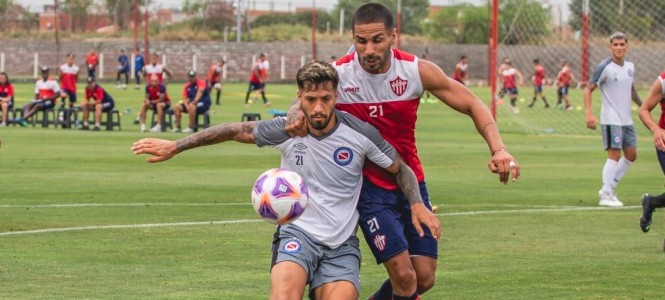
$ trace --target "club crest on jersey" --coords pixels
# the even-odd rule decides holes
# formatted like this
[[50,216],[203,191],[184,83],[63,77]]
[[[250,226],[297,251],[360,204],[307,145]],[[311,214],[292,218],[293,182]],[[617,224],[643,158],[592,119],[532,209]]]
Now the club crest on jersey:
[[282,247],[282,251],[286,253],[298,253],[301,251],[302,245],[301,247],[301,242],[297,239],[293,238],[295,239],[291,239],[284,243]]
[[403,79],[398,76],[397,78],[391,81],[390,82],[390,86],[392,90],[397,96],[401,96],[406,91],[407,87],[408,81]]
[[633,77],[633,70],[632,69],[628,69],[627,72],[627,73],[629,77]]
[[384,235],[376,235],[373,240],[374,246],[375,246],[377,250],[382,251],[385,249],[386,243],[386,236]]
[[353,153],[350,148],[346,147],[341,147],[334,151],[333,158],[336,163],[341,166],[345,166],[349,164],[353,159]]

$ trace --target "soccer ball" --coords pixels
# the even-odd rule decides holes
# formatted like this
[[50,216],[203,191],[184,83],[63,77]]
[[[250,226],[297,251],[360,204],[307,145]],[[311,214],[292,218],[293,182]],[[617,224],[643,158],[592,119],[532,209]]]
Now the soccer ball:
[[253,187],[251,195],[253,207],[260,217],[271,223],[278,224],[287,224],[296,220],[304,211],[308,202],[308,192],[305,182],[299,174],[285,169],[277,168],[273,168],[262,173],[257,179]]

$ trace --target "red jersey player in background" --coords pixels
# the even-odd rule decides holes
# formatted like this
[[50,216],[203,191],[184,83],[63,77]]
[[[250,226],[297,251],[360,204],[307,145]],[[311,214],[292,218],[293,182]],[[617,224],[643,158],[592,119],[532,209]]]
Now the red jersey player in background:
[[[145,120],[146,118],[146,113],[148,109],[152,109],[156,111],[158,116],[158,120],[161,120],[170,107],[170,99],[167,93],[165,84],[159,82],[159,77],[154,73],[149,79],[149,83],[145,89],[145,98],[139,115],[140,119],[140,128],[141,132],[146,132]],[[162,130],[161,121],[158,121],[156,125],[150,130],[153,132],[158,132]]]
[[0,123],[0,127],[4,127],[7,126],[8,120],[8,112],[12,110],[14,103],[14,87],[10,82],[8,76],[5,72],[0,72],[0,108],[2,112],[2,118]]
[[100,130],[101,126],[102,113],[111,111],[114,107],[114,100],[101,86],[97,84],[95,78],[91,77],[88,77],[85,92],[85,96],[81,106],[83,109],[83,125],[81,129],[85,130],[89,130],[89,115],[90,111],[94,111],[95,115],[95,124],[93,130],[98,131]]
[[256,100],[256,96],[251,103],[249,98],[252,91],[256,91],[260,93],[263,101],[266,106],[270,106],[270,102],[266,98],[264,89],[265,85],[265,81],[267,78],[267,71],[265,62],[267,62],[267,54],[261,53],[258,59],[254,64],[250,72],[249,86],[246,95],[245,103],[247,107]]
[[[352,17],[352,31],[355,51],[339,59],[335,64],[339,77],[337,108],[352,114],[376,127],[384,138],[391,143],[415,173],[420,183],[420,189],[427,207],[431,208],[424,179],[423,169],[417,154],[415,142],[415,129],[419,100],[425,90],[429,90],[433,95],[452,108],[471,117],[478,131],[486,140],[491,156],[489,166],[491,171],[498,174],[501,183],[507,183],[512,173],[513,181],[519,177],[519,166],[505,148],[494,120],[487,106],[463,85],[451,79],[436,65],[411,54],[392,48],[397,37],[392,14],[385,6],[373,2],[359,7]],[[358,210],[360,217],[359,225],[378,263],[383,263],[390,277],[370,299],[416,299],[434,285],[438,253],[436,237],[428,230],[419,225],[430,217],[431,212],[411,208],[393,179],[374,165],[366,163]],[[290,134],[305,135],[307,129],[304,123],[304,117],[296,100],[288,113],[287,130]]]
[[69,108],[72,108],[75,102],[77,102],[77,83],[79,72],[79,67],[73,63],[75,57],[73,53],[68,53],[66,56],[66,62],[59,67],[57,74],[60,80],[61,94],[62,101],[61,106],[64,107],[65,105],[65,99],[68,98],[69,100]]
[[564,102],[566,107],[561,107],[566,110],[572,110],[569,99],[568,94],[570,85],[574,79],[574,75],[571,68],[568,65],[567,61],[564,58],[561,62],[562,69],[559,72],[557,76],[557,97],[558,95],[556,106],[559,107],[562,105],[562,99]]
[[219,58],[219,60],[213,64],[212,64],[207,73],[206,78],[207,83],[210,90],[215,89],[216,91],[216,105],[220,105],[220,99],[222,88],[222,77],[223,67],[225,63],[224,58]]
[[92,48],[91,50],[86,57],[86,64],[88,72],[88,77],[95,77],[96,75],[96,69],[99,63],[99,57],[95,48]]
[[531,76],[533,80],[534,88],[534,94],[531,102],[528,106],[529,108],[533,108],[538,96],[542,99],[545,105],[545,108],[549,108],[549,105],[544,95],[542,86],[544,82],[545,78],[545,71],[544,67],[540,64],[539,59],[534,59],[533,62],[534,66],[534,70]]
[[[644,125],[653,133],[653,142],[656,149],[656,154],[662,171],[665,175],[665,71],[656,80],[653,84],[645,100],[639,110],[639,116]],[[640,227],[642,231],[646,233],[650,230],[650,226],[652,222],[652,215],[656,208],[665,207],[665,192],[658,195],[651,195],[647,193],[642,196],[642,206],[643,210],[640,219]],[[651,116],[651,111],[660,104],[660,116],[657,124]],[[662,248],[665,252],[665,243]]]
[[456,64],[453,75],[453,79],[459,82],[464,85],[466,85],[467,77],[468,61],[467,56],[463,55],[460,57],[460,61]]
[[158,80],[160,84],[167,84],[168,79],[172,78],[172,74],[168,68],[164,65],[159,62],[159,54],[153,53],[150,57],[150,63],[143,67],[143,72],[144,78],[150,78],[154,75],[157,76]]
[[58,84],[54,79],[50,78],[50,69],[47,67],[41,67],[41,79],[36,81],[34,93],[36,97],[27,104],[23,106],[23,112],[22,117],[15,120],[23,127],[27,126],[27,122],[26,120],[41,110],[54,108],[59,96],[60,88]]
[[510,99],[511,108],[515,114],[519,112],[516,103],[519,95],[518,86],[523,84],[523,76],[521,72],[512,66],[511,62],[505,62],[506,67],[504,69],[502,73],[502,77],[503,86]]

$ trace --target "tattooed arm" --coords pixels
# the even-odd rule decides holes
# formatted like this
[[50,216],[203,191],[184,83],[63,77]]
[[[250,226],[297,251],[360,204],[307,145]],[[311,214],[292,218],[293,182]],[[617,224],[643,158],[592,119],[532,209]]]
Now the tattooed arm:
[[175,141],[150,138],[143,139],[133,144],[131,149],[135,155],[144,154],[152,155],[146,160],[149,162],[159,162],[167,160],[179,153],[193,148],[211,145],[229,141],[235,141],[243,143],[254,143],[254,136],[253,132],[256,122],[244,122],[242,123],[235,123],[223,124],[211,127],[197,133]]

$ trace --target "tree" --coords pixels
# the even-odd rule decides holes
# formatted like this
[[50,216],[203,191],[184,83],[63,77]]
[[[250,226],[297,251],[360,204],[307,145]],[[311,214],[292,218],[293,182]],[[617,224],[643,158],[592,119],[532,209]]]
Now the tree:
[[80,28],[85,29],[85,25],[87,20],[88,10],[91,6],[93,4],[93,0],[64,0],[62,9],[67,12],[70,16],[70,23],[69,25],[71,32],[75,32],[75,28],[79,27]]
[[[420,21],[424,19],[428,14],[429,2],[428,0],[402,0],[402,32],[409,34],[418,34],[422,32]],[[333,11],[333,15],[338,19],[340,14],[340,10],[344,9],[345,13],[344,18],[344,26],[345,30],[351,28],[351,18],[354,11],[363,4],[364,4],[368,1],[356,0],[340,0]],[[388,8],[393,14],[395,24],[397,24],[397,1],[393,0],[377,0],[373,2],[382,4]]]
[[[306,12],[292,13],[273,13],[259,16],[250,24],[255,28],[267,26],[273,26],[278,24],[297,25],[303,25],[311,28],[312,22],[312,11],[304,11]],[[337,22],[328,12],[317,10],[317,31],[326,31],[328,23],[333,28],[337,26]]]
[[499,11],[499,41],[505,44],[542,44],[545,39],[550,33],[550,18],[539,1],[533,0],[505,0],[500,4]]
[[[590,11],[589,18],[590,32],[592,35],[607,36],[616,31],[622,31],[638,39],[649,39],[649,37],[660,39],[663,37],[663,24],[665,21],[665,0],[652,0],[647,2],[624,0],[621,7],[621,0],[604,0],[602,1],[589,1],[589,7]],[[582,24],[583,0],[573,0],[569,5],[571,12],[569,24],[574,30],[581,30]]]

